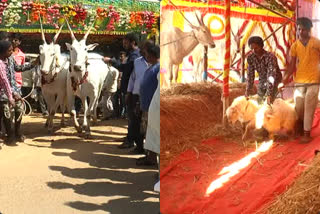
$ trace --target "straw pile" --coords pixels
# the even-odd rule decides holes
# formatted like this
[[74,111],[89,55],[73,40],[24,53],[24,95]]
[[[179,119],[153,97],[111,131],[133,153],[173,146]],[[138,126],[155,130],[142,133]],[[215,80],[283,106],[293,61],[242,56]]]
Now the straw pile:
[[307,168],[287,191],[278,197],[278,199],[265,210],[260,211],[264,213],[281,214],[285,213],[288,214],[295,213],[299,214],[314,213],[319,213],[320,209],[320,199],[319,201],[320,193],[320,154],[315,156],[315,157],[311,165]]
[[[223,109],[221,97],[222,97],[222,84],[214,83],[192,83],[190,84],[178,84],[168,89],[161,91],[160,106],[160,113],[161,117],[160,121],[161,151],[161,156],[160,167],[162,168],[169,164],[170,160],[184,151],[191,148],[199,146],[201,141],[216,136],[223,136],[232,139],[241,139],[240,135],[241,131],[237,128],[231,128],[225,129],[221,126]],[[231,104],[233,99],[244,94],[246,84],[240,83],[235,84],[230,84],[230,102]]]

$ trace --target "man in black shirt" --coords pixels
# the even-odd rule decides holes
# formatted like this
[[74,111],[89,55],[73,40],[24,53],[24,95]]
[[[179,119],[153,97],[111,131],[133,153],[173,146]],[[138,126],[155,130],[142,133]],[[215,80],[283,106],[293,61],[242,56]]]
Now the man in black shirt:
[[[123,42],[123,47],[128,53],[128,57],[126,63],[122,64],[120,64],[117,60],[106,57],[104,58],[104,62],[107,63],[111,62],[113,67],[119,68],[119,72],[122,73],[122,76],[120,84],[120,90],[122,94],[126,94],[129,81],[131,73],[132,73],[134,66],[134,62],[139,56],[140,58],[140,51],[138,47],[138,40],[139,40],[137,35],[133,33],[129,33],[124,37]],[[126,140],[123,143],[119,148],[130,148],[134,146],[133,138],[132,133],[132,121],[130,117],[128,119],[128,132]],[[128,105],[128,104],[132,98],[129,94],[126,97],[126,103],[128,111],[128,115],[132,115],[129,113],[135,110],[135,106]]]

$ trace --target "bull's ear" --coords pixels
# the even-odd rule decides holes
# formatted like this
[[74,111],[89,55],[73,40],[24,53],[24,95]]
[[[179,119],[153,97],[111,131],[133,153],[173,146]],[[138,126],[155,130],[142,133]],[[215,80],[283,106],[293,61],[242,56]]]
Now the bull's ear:
[[99,44],[97,43],[93,43],[95,44],[91,44],[87,46],[87,50],[90,51],[94,50]]
[[70,52],[71,48],[71,44],[67,43],[65,43],[67,47],[67,48]]

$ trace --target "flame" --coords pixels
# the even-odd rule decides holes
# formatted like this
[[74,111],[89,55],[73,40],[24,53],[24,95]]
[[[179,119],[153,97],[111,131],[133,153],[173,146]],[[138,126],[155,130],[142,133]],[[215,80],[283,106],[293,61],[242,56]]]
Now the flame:
[[240,160],[228,166],[223,168],[219,173],[218,175],[221,175],[218,179],[214,180],[207,189],[206,194],[207,197],[217,189],[221,188],[224,184],[230,180],[230,178],[234,176],[239,173],[241,169],[243,169],[248,166],[251,162],[252,159],[257,157],[258,155],[267,151],[271,148],[273,144],[273,140],[269,140],[271,141],[264,142],[255,150],[257,151],[252,152],[248,155]]
[[255,116],[256,120],[255,124],[257,129],[258,129],[262,128],[264,121],[264,116],[265,116],[264,114],[266,110],[267,106],[262,106],[261,109],[258,110]]

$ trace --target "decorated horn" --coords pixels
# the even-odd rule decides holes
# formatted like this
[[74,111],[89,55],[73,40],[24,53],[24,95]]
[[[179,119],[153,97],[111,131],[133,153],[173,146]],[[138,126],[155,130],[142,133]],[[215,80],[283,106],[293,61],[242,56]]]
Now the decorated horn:
[[44,32],[42,23],[40,11],[39,13],[39,19],[40,17],[39,21],[40,19],[40,23],[42,38],[43,41],[46,45],[46,41]]
[[76,40],[76,37],[75,37],[73,32],[70,26],[67,18],[65,17],[64,17],[66,21],[68,28],[71,34],[72,41]]
[[55,36],[53,40],[53,42],[55,45],[57,40],[59,36],[59,35],[61,32],[64,25],[65,24],[62,24],[59,30]]
[[89,34],[93,27],[95,23],[95,20],[92,25],[91,25],[89,29],[83,38],[84,41],[86,41],[89,35]]

